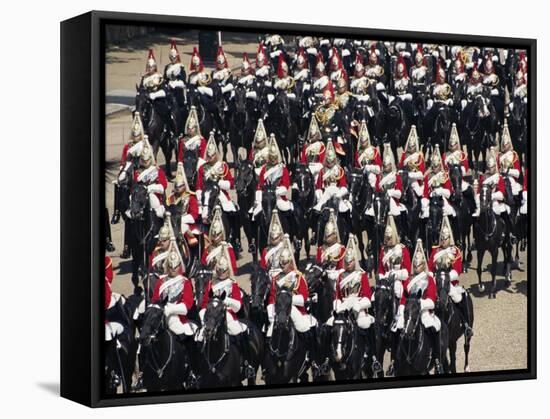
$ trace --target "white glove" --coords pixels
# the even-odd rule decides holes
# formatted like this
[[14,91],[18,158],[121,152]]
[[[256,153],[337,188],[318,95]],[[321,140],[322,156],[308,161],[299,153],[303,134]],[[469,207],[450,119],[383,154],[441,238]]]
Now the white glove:
[[302,295],[298,294],[297,295],[293,295],[292,300],[292,304],[296,306],[304,306],[304,299]]
[[418,171],[411,171],[413,172],[409,172],[408,177],[409,175],[409,178],[417,180],[421,180],[423,177],[423,176],[422,172]]
[[328,270],[327,273],[328,278],[335,281],[338,277],[340,273],[340,271],[338,270]]
[[408,101],[412,101],[412,94],[410,93],[406,93],[408,94],[404,94],[400,95],[400,96],[403,101],[406,100]]
[[403,281],[407,279],[408,275],[408,271],[405,269],[401,269],[396,271],[395,271],[394,275],[396,280]]
[[434,303],[431,299],[427,298],[429,299],[421,299],[420,303],[421,307],[421,310],[429,310],[434,309]]
[[222,93],[225,93],[233,90],[234,88],[233,84],[230,83],[222,87],[221,90]]
[[226,306],[230,308],[233,312],[237,313],[240,309],[241,307],[241,303],[237,300],[230,297],[226,297],[224,301],[225,301]]
[[164,191],[164,189],[162,185],[160,184],[150,184],[152,185],[148,185],[147,188],[148,193],[157,193],[162,194]]
[[256,100],[257,98],[257,93],[254,91],[249,91],[251,92],[246,92],[246,98],[250,98]]
[[404,327],[404,308],[406,308],[402,305],[398,306],[398,311],[395,317],[395,321],[393,326],[391,327],[392,332],[396,332],[399,329],[403,329]]
[[516,178],[520,177],[519,176],[519,171],[520,170],[511,168],[508,170],[508,174],[513,177]]
[[122,171],[119,176],[118,179],[121,182],[125,180],[127,176],[127,173],[124,171]]
[[457,280],[459,276],[456,270],[452,269],[449,273],[450,280],[453,281]]
[[195,221],[192,215],[190,214],[186,214],[181,218],[181,222],[184,223],[189,224],[193,224]]
[[297,99],[296,98],[296,95],[293,93],[288,93],[287,95],[288,99],[293,100]]
[[492,199],[494,200],[498,200],[499,201],[504,199],[503,193],[501,191],[497,191],[492,195]]
[[340,187],[338,191],[336,193],[337,197],[342,198],[348,193],[348,191],[346,187]]
[[204,86],[200,86],[196,89],[202,94],[205,94],[209,96],[213,96],[213,91],[211,88]]
[[287,192],[287,188],[283,186],[278,186],[276,189],[276,196],[278,197],[286,195]]
[[218,185],[220,188],[221,189],[227,191],[230,189],[230,182],[227,180],[222,179],[218,181]]
[[184,88],[184,84],[182,80],[171,80],[173,81],[169,81],[169,83],[170,87],[174,89],[175,88]]
[[400,199],[401,197],[401,191],[400,191],[396,189],[389,189],[387,192],[389,196],[396,199]]
[[371,304],[371,302],[368,298],[364,297],[363,297],[361,298],[360,298],[355,302],[353,306],[353,310],[357,312],[370,308]]
[[150,99],[153,100],[158,99],[156,98],[166,97],[166,93],[162,89],[155,92],[151,92],[149,95]]

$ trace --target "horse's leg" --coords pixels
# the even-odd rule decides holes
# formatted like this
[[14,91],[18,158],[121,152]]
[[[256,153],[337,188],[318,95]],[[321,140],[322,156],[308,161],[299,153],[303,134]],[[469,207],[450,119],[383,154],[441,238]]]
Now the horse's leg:
[[479,290],[480,292],[484,292],[485,288],[482,281],[482,264],[483,258],[485,251],[485,246],[481,246],[480,242],[477,245],[477,270],[478,282]]
[[498,246],[496,249],[492,249],[491,252],[492,265],[491,266],[491,289],[490,293],[489,298],[496,298],[496,275],[497,271],[498,253]]
[[457,345],[457,341],[453,339],[449,339],[449,343],[448,347],[450,356],[450,362],[449,366],[451,374],[452,373],[456,373],[456,357]]
[[163,142],[161,147],[162,147],[163,154],[165,158],[165,173],[168,179],[172,179],[172,170],[171,166],[172,150],[171,138],[166,138]]

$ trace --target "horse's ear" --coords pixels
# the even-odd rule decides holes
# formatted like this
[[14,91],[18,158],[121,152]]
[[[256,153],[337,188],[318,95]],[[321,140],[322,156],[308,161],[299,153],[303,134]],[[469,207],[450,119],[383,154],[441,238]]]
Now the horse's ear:
[[225,300],[226,296],[226,291],[223,291],[219,298],[220,298],[221,301]]
[[212,288],[210,288],[208,293],[209,299],[212,299],[214,295]]
[[420,299],[422,298],[423,291],[422,290],[418,290],[417,293],[417,298]]

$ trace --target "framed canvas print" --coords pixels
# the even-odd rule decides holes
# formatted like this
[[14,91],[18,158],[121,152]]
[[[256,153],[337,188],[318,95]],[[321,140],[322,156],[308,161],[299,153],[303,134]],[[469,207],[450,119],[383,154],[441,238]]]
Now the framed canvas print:
[[526,39],[103,12],[91,12],[61,23],[62,348],[61,396],[92,406],[105,406],[536,378],[535,163],[536,145],[536,40]]

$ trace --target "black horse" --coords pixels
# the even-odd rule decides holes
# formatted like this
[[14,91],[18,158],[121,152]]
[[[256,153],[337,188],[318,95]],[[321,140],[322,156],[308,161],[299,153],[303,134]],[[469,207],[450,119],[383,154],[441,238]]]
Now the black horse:
[[357,168],[350,171],[348,175],[348,180],[349,200],[352,205],[351,228],[358,240],[359,249],[361,256],[361,260],[364,261],[364,253],[365,245],[363,239],[363,233],[366,229],[366,211],[372,207],[374,199],[374,191],[368,179],[370,173],[363,171],[365,170]]
[[384,232],[386,226],[389,210],[389,198],[387,194],[383,193],[375,197],[372,205],[373,207],[374,216],[366,216],[366,226],[369,243],[368,244],[368,264],[369,270],[378,273],[379,269],[378,262],[379,262],[378,253],[383,242]]
[[164,311],[164,302],[149,305],[143,315],[143,323],[140,333],[140,368],[143,373],[143,383],[147,391],[179,390],[196,386],[195,378],[192,372],[191,362],[192,358],[191,354],[193,342],[193,337],[187,337],[185,346],[168,328]]
[[[233,338],[228,334],[226,316],[225,291],[219,296],[214,295],[211,290],[203,321],[202,342],[199,343],[200,349],[199,385],[202,389],[206,387],[239,386],[245,377],[245,370],[241,368],[242,363],[242,350],[238,341],[241,337]],[[249,362],[256,371],[263,356],[263,343],[260,332],[250,323],[246,323],[247,329],[241,333],[248,333],[248,339],[250,357]],[[255,385],[255,378],[248,378],[248,385]]]
[[398,336],[391,330],[396,310],[397,302],[393,292],[394,286],[393,281],[389,278],[378,278],[374,291],[373,312],[375,319],[373,326],[375,335],[375,346],[374,353],[382,368],[383,368],[384,353],[390,352],[391,356],[391,363],[388,369],[387,375],[391,376],[395,374],[394,369],[395,358],[398,340]]
[[[432,355],[433,349],[432,339],[429,333],[425,328],[421,320],[421,290],[418,295],[410,296],[407,300],[405,307],[404,316],[405,326],[400,335],[396,358],[396,370],[397,376],[422,375],[428,374],[433,365],[434,358]],[[442,322],[439,334],[440,344],[440,361],[446,357],[448,337],[446,325]]]
[[489,298],[496,298],[496,280],[498,253],[500,247],[504,256],[505,278],[508,284],[512,282],[511,262],[512,246],[509,239],[509,232],[503,219],[495,214],[492,208],[492,193],[491,186],[482,184],[480,192],[480,213],[476,223],[474,223],[474,239],[476,244],[477,254],[477,270],[479,289],[482,293],[486,289],[481,280],[482,274],[482,263],[485,252],[489,252],[491,256],[491,289],[489,294]]
[[[235,180],[235,188],[238,200],[239,214],[239,218],[249,245],[249,251],[253,256],[253,262],[257,262],[256,239],[249,212],[254,204],[255,195],[258,179],[253,165],[250,161],[239,158],[236,169]],[[238,238],[240,242],[240,229]]]
[[298,135],[298,127],[297,120],[298,114],[285,91],[279,90],[276,94],[274,99],[270,105],[269,116],[266,122],[269,132],[275,133],[284,161],[288,164],[292,163],[295,158],[295,153],[297,153]]
[[452,113],[450,107],[445,104],[440,104],[433,112],[433,124],[431,128],[429,145],[426,149],[426,153],[431,152],[431,148],[437,145],[439,146],[440,150],[447,150],[447,144],[450,133],[452,121]]
[[229,126],[229,138],[234,162],[236,163],[238,154],[240,148],[245,148],[248,154],[251,148],[254,134],[254,121],[252,117],[249,103],[246,96],[247,90],[242,84],[238,84],[234,90],[234,95],[230,103],[228,112]]
[[404,146],[410,130],[411,124],[407,115],[401,98],[397,97],[392,101],[387,110],[387,134],[386,141],[390,143],[394,156],[397,156],[397,149]]
[[462,183],[463,181],[461,165],[449,164],[448,167],[449,178],[453,189],[453,192],[450,199],[456,212],[456,226],[457,238],[460,243],[466,262],[470,263],[472,259],[471,239],[472,219],[472,215],[475,203],[473,197],[471,187],[468,195],[464,194],[462,190]]
[[419,89],[414,95],[412,107],[413,111],[412,123],[416,125],[418,135],[420,142],[420,147],[426,155],[428,150],[430,149],[429,140],[429,135],[430,127],[428,123],[428,99],[429,99],[427,91],[424,89]]
[[153,248],[154,238],[161,226],[162,222],[150,208],[148,193],[146,186],[140,183],[132,184],[129,209],[130,217],[128,221],[130,225],[129,229],[130,235],[129,243],[133,259],[132,262],[132,282],[135,288],[135,292],[139,292],[139,284],[140,278],[146,278],[148,266],[148,255]]
[[474,170],[476,177],[479,171],[484,171],[485,167],[480,167],[479,162],[480,158],[489,147],[495,144],[495,139],[498,128],[498,121],[494,107],[491,103],[487,104],[483,96],[478,95],[472,102],[468,104],[461,114],[461,132],[467,133],[464,137],[468,152],[469,164]]
[[311,245],[309,238],[309,231],[311,227],[311,215],[310,211],[314,204],[315,198],[315,185],[314,178],[308,166],[304,164],[297,164],[292,168],[291,175],[291,184],[297,186],[292,192],[292,201],[294,209],[293,214],[296,230],[294,234],[295,239],[301,241],[305,245],[306,258],[309,258]]
[[313,315],[320,323],[324,324],[332,314],[334,295],[334,290],[333,283],[328,277],[325,267],[314,264],[306,268],[305,273],[305,278],[308,285],[310,304],[310,310]]
[[251,291],[250,300],[250,320],[256,325],[259,330],[266,330],[268,324],[267,307],[269,294],[271,287],[271,279],[266,271],[255,264],[253,265],[253,270],[250,276]]
[[406,207],[408,216],[404,217],[405,221],[403,228],[406,231],[402,232],[403,236],[407,238],[409,243],[415,243],[419,235],[421,224],[420,220],[421,204],[421,199],[414,190],[412,186],[413,181],[409,176],[409,171],[405,169],[400,171],[400,175],[402,179],[403,191],[400,202]]
[[512,102],[509,118],[510,133],[514,147],[514,149],[518,154],[520,165],[526,164],[525,157],[527,149],[527,144],[528,110],[527,112],[528,107],[519,96],[515,96]]
[[105,343],[105,387],[107,394],[116,394],[117,390],[120,384],[123,393],[127,393],[131,390],[132,378],[135,369],[138,344],[136,337],[137,324],[134,317],[139,305],[144,297],[140,295],[131,295],[124,303],[119,299],[115,306],[107,310],[106,315],[106,320],[110,322],[116,322],[124,326],[124,330],[122,334]]
[[443,208],[444,204],[443,197],[435,195],[430,197],[429,204],[429,214],[428,218],[425,223],[425,240],[426,248],[430,249],[438,244],[440,232],[442,224],[443,216]]
[[307,381],[306,344],[302,334],[298,333],[292,322],[291,317],[292,301],[293,293],[285,288],[278,288],[274,308],[275,311],[272,335],[268,338],[264,364],[265,368],[265,381],[266,385],[279,384],[302,381]]
[[193,150],[185,148],[183,152],[183,163],[185,175],[189,186],[191,190],[195,190],[196,186],[197,176],[198,169],[197,168],[199,156],[198,154],[198,150]]
[[[152,102],[147,91],[143,88],[136,86],[135,111],[140,113],[142,120],[145,133],[148,135],[149,142],[152,146],[155,160],[158,154],[159,146],[162,150],[165,158],[165,172],[168,178],[172,178],[171,164],[171,160],[177,139],[177,134],[176,123],[181,122],[174,120],[165,102],[161,105],[157,106]],[[159,106],[166,108],[164,117],[159,111]]]
[[187,104],[189,111],[193,105],[196,109],[201,133],[210,133],[214,128],[214,119],[212,114],[207,108],[204,103],[205,99],[203,99],[201,93],[197,89],[197,87],[189,84],[187,87]]
[[[435,313],[443,323],[447,325],[448,333],[449,365],[444,369],[451,373],[456,373],[456,362],[457,342],[460,337],[464,336],[464,353],[465,357],[464,372],[470,372],[469,361],[469,352],[472,335],[463,333],[464,331],[461,318],[457,308],[449,295],[451,283],[450,277],[448,273],[443,271],[436,272],[436,281],[438,296],[435,306]],[[470,294],[465,292],[461,297],[467,299],[468,315],[468,326],[473,327],[474,320],[473,305]]]

